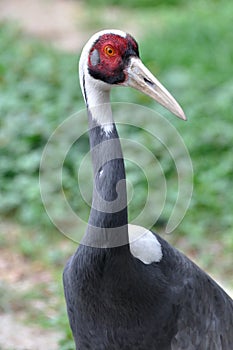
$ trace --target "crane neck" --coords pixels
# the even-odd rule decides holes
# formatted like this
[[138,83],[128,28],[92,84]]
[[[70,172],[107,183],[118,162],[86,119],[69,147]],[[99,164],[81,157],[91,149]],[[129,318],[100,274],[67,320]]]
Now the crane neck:
[[109,90],[99,90],[93,86],[88,90],[87,84],[84,85],[85,98],[88,112],[89,132],[89,136],[93,169],[93,189],[92,204],[86,234],[84,238],[85,244],[100,247],[114,247],[128,244],[128,225],[127,202],[125,171],[124,163],[121,146],[115,123],[113,121],[109,95]]

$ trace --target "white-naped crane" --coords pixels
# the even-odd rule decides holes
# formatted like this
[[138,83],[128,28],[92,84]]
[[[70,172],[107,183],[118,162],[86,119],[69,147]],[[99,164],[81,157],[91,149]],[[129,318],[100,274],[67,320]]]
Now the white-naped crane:
[[70,258],[65,268],[63,277],[68,316],[77,350],[233,350],[233,301],[216,282],[190,260],[155,233],[141,227],[128,224],[124,161],[116,128],[112,115],[109,97],[111,88],[115,86],[129,86],[141,91],[157,101],[181,119],[186,119],[183,111],[176,101],[141,62],[136,41],[130,35],[118,30],[106,30],[97,33],[88,41],[82,52],[79,66],[80,82],[88,113],[90,145],[92,156],[94,179],[92,206],[86,231],[82,241],[74,255]]

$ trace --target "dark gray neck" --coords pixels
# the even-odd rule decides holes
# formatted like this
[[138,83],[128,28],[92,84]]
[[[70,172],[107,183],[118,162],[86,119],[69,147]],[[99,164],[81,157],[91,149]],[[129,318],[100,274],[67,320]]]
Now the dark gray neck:
[[125,171],[122,151],[116,127],[114,123],[109,124],[110,131],[106,132],[103,127],[96,123],[90,110],[88,108],[89,128],[89,135],[93,169],[93,192],[92,205],[86,234],[84,238],[86,244],[98,247],[114,247],[124,245],[128,243],[128,236],[127,201],[125,175]]

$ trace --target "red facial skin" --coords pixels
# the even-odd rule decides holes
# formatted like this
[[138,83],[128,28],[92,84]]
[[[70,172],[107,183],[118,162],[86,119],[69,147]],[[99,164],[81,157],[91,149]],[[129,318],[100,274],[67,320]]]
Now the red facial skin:
[[[99,79],[104,81],[110,84],[119,84],[124,82],[126,78],[126,75],[124,71],[128,64],[129,58],[133,56],[138,56],[138,48],[137,44],[133,38],[129,34],[124,38],[120,36],[113,34],[103,34],[93,46],[90,52],[89,57],[88,64],[89,72],[94,79]],[[94,52],[98,59],[94,66],[91,57]],[[106,47],[109,47],[113,50],[111,55],[106,52]]]

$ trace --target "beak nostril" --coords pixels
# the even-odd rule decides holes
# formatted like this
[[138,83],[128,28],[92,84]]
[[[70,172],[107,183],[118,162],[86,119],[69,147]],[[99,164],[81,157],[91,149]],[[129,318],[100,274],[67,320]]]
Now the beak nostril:
[[125,86],[129,86],[134,88],[140,91],[149,96],[166,108],[175,115],[181,119],[186,120],[186,118],[182,109],[179,105],[174,98],[158,80],[144,65],[139,58],[132,57],[129,65],[127,69],[127,79],[125,79]]
[[146,84],[152,87],[155,87],[155,83],[148,79],[144,77],[145,78],[143,78]]

